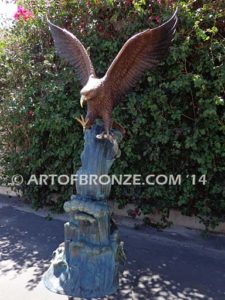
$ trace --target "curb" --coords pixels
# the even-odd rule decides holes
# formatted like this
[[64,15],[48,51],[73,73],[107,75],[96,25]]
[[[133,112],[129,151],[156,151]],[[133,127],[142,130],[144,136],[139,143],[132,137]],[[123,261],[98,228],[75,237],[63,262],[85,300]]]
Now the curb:
[[[0,208],[6,206],[10,206],[22,211],[33,213],[39,216],[46,217],[51,217],[54,219],[61,220],[67,222],[68,218],[66,214],[60,214],[52,213],[47,207],[40,209],[36,210],[32,209],[30,205],[23,202],[18,194],[17,194],[10,189],[5,187],[0,187],[0,194],[1,198],[0,203]],[[109,205],[113,213],[115,218],[119,225],[123,225],[132,228],[143,225],[143,218],[148,217],[152,223],[157,223],[161,221],[161,214],[157,214],[159,213],[145,215],[141,214],[135,218],[129,217],[127,211],[130,210],[135,210],[135,204],[127,204],[125,208],[119,209],[117,204],[115,202],[109,201]],[[205,230],[205,226],[200,222],[199,218],[195,217],[185,216],[181,214],[178,210],[171,209],[169,214],[168,221],[172,223],[169,230],[175,230],[182,227],[190,229],[201,230],[201,231]],[[223,222],[213,229],[210,229],[210,232],[217,233],[225,235],[225,223]]]

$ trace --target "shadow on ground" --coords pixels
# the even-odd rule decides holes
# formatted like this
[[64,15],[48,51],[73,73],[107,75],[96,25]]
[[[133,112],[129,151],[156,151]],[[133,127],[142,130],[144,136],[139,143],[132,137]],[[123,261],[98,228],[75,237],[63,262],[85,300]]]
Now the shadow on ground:
[[49,261],[52,256],[52,251],[58,246],[59,241],[63,240],[63,229],[62,222],[54,221],[49,221],[44,218],[36,216],[30,213],[27,213],[13,209],[10,207],[5,207],[0,210],[0,253],[2,261],[7,260],[13,261],[13,265],[10,264],[10,268],[0,268],[0,275],[12,271],[19,273],[26,269],[34,267],[33,276],[27,283],[26,288],[32,290],[40,282],[42,275],[49,266]]
[[[165,300],[186,299],[194,300],[211,299],[219,300],[225,299],[225,290],[224,286],[225,254],[220,251],[204,250],[204,247],[193,248],[184,246],[178,241],[169,241],[169,239],[154,239],[154,236],[127,228],[121,226],[121,235],[127,250],[127,263],[126,268],[121,279],[119,292],[113,296],[106,297],[103,299],[115,300],[136,299],[134,300],[151,299]],[[63,240],[63,222],[55,220],[49,221],[46,219],[30,213],[19,211],[10,207],[2,207],[0,211],[0,263],[9,260],[13,262],[9,267],[0,268],[0,276],[12,271],[19,275],[24,269],[33,268],[33,275],[26,285],[26,289],[32,290],[37,286],[41,279],[43,274],[48,267],[52,256],[52,253]]]

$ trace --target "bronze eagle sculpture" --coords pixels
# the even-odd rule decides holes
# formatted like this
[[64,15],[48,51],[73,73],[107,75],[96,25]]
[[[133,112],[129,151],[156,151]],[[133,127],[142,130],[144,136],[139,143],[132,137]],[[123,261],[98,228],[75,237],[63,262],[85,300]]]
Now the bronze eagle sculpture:
[[87,103],[87,114],[85,118],[77,119],[83,127],[84,130],[91,127],[97,118],[102,119],[104,124],[104,131],[95,137],[102,139],[109,139],[112,143],[113,139],[112,128],[120,129],[124,133],[123,127],[112,119],[112,112],[114,108],[118,103],[122,96],[133,87],[144,71],[153,69],[166,57],[169,48],[175,36],[177,20],[177,10],[168,21],[153,29],[148,29],[133,36],[125,43],[102,79],[97,77],[93,66],[87,51],[83,45],[72,33],[53,24],[48,19],[49,28],[51,32],[58,54],[73,66],[82,86],[80,103],[82,108],[84,103]]

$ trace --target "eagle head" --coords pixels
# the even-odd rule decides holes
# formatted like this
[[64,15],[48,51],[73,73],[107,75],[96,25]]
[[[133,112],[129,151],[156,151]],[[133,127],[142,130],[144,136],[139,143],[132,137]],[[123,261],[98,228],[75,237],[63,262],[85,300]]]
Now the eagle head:
[[94,77],[90,76],[87,83],[86,84],[81,90],[80,93],[81,94],[80,103],[81,107],[83,107],[84,102],[85,102],[93,100],[99,96],[101,92],[102,80]]

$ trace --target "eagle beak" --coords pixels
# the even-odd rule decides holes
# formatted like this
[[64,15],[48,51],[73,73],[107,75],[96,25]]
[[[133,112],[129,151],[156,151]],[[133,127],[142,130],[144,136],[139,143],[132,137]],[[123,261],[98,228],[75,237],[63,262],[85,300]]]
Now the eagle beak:
[[86,98],[83,94],[80,99],[80,105],[83,109],[84,102],[86,101]]

